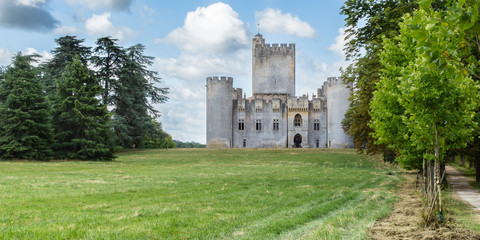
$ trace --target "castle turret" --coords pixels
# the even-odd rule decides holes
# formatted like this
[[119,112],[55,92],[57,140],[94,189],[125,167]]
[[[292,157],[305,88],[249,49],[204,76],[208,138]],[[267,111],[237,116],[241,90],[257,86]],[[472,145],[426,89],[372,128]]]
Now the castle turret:
[[207,80],[207,147],[212,148],[228,148],[232,146],[232,122],[233,100],[233,78],[229,77],[221,77],[220,79],[217,77],[208,77]]
[[328,131],[327,138],[327,144],[329,148],[353,148],[353,139],[345,133],[342,127],[342,122],[345,117],[345,112],[349,109],[350,105],[349,98],[351,89],[347,85],[343,83],[341,78],[333,77],[329,77],[325,83],[322,89],[323,93],[327,100],[327,124],[328,122],[327,131]]
[[290,96],[295,96],[295,44],[272,44],[274,45],[266,44],[264,38],[258,33],[252,41],[252,90],[254,95],[261,94],[286,94]]

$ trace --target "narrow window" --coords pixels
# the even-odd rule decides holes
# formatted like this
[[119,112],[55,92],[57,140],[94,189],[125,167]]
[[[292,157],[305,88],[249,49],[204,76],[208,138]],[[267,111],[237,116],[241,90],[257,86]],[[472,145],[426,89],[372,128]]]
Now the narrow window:
[[301,126],[302,118],[300,114],[296,114],[294,118],[294,126]]
[[320,126],[319,119],[314,119],[314,130],[318,131],[319,129],[320,131]]
[[262,126],[261,119],[257,119],[256,122],[256,130],[262,130]]
[[273,122],[273,130],[279,130],[279,120],[278,119],[274,119]]
[[243,147],[246,148],[246,139],[243,139]]
[[244,119],[239,119],[238,126],[238,130],[244,130]]

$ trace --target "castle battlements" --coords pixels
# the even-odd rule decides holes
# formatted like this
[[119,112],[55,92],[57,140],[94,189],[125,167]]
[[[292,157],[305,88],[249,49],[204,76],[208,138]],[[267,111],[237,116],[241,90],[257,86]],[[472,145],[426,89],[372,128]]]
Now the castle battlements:
[[340,83],[341,84],[343,83],[341,78],[339,77],[328,77],[327,80],[328,85],[330,86],[335,85]]
[[256,43],[255,48],[257,51],[266,52],[276,53],[281,52],[290,52],[295,50],[295,44],[292,43],[288,44],[284,43],[280,44],[270,44],[266,43],[268,44],[257,44]]
[[217,76],[213,76],[211,77],[207,77],[207,82],[210,81],[229,81],[230,83],[230,80],[233,84],[233,79],[232,77],[220,76],[222,77]]

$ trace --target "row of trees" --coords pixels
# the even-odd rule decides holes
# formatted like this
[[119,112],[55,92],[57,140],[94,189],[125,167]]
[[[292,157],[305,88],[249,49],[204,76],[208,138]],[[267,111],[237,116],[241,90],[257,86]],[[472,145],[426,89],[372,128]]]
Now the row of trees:
[[[347,114],[344,126],[348,133],[354,138],[356,147],[362,151],[366,147],[368,154],[380,151],[396,153],[398,162],[404,167],[412,169],[422,169],[427,199],[431,208],[435,205],[442,214],[440,181],[443,179],[442,166],[448,156],[460,152],[470,154],[475,160],[477,168],[477,175],[480,176],[479,132],[477,124],[480,117],[479,106],[479,78],[480,42],[478,34],[480,30],[479,5],[477,1],[456,0],[434,1],[430,0],[410,1],[403,0],[357,1],[347,1],[342,11],[347,17],[349,43],[347,49],[355,61],[343,74],[345,79],[355,86],[351,97],[352,107]],[[359,19],[367,19],[367,24],[363,27],[357,27]],[[359,56],[359,51],[363,48],[366,54]]]
[[58,45],[52,52],[53,58],[35,68],[34,63],[39,56],[17,54],[13,59],[13,63],[0,72],[0,157],[5,158],[32,159],[48,159],[53,157],[63,159],[112,160],[114,151],[123,148],[146,147],[175,147],[174,143],[170,136],[162,130],[161,124],[154,120],[159,114],[152,104],[167,102],[168,89],[155,86],[161,81],[157,73],[147,69],[152,63],[153,58],[144,55],[144,45],[137,45],[127,48],[119,46],[116,39],[105,37],[98,39],[94,49],[84,46],[83,41],[74,36],[66,36],[55,40]]

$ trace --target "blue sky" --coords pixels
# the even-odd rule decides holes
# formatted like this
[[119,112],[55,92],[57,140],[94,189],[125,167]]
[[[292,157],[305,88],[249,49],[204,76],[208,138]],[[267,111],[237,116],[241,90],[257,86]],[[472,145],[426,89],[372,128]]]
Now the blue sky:
[[231,1],[189,0],[165,1],[143,0],[0,0],[0,65],[8,65],[16,52],[31,53],[40,53],[47,61],[51,56],[50,51],[56,47],[54,39],[67,35],[75,35],[85,40],[85,45],[93,47],[97,37],[112,36],[120,41],[120,46],[127,47],[139,43],[146,45],[146,54],[155,57],[155,64],[150,68],[159,72],[163,82],[160,87],[170,87],[170,102],[155,106],[162,114],[159,120],[163,123],[164,129],[172,135],[175,140],[205,142],[206,121],[205,90],[205,79],[209,76],[230,76],[234,78],[234,87],[242,87],[247,96],[251,96],[251,40],[257,33],[257,24],[267,43],[296,43],[296,95],[311,94],[321,87],[327,77],[339,75],[339,68],[347,66],[342,49],[344,44],[343,35],[344,17],[339,14],[343,1],[339,0],[320,1],[290,0]]

